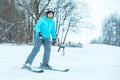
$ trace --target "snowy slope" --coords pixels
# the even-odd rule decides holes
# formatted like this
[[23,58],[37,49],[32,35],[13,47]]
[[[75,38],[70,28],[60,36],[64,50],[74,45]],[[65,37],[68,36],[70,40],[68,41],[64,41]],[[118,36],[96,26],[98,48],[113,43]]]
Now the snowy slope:
[[[23,46],[1,44],[3,45],[0,45],[0,80],[120,80],[120,47],[117,47],[105,45],[94,45],[96,44],[90,45],[84,45],[84,47],[82,48],[68,48],[67,46],[66,50],[65,48],[66,54],[65,56],[61,56],[61,52],[57,53],[57,51],[58,47],[52,47],[51,57],[50,64],[53,67],[61,69],[68,68],[71,70],[68,72],[60,72],[50,71],[46,71],[43,73],[33,73],[26,70],[22,70],[21,67],[24,63],[33,46],[21,45]],[[36,57],[34,61],[33,66],[39,66],[39,65],[42,60],[43,51],[43,47],[42,47],[40,52],[39,53]]]

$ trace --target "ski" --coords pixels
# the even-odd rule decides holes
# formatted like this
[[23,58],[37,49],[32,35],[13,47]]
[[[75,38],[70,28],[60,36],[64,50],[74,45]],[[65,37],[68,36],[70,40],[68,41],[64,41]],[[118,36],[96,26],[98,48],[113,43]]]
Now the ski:
[[65,72],[68,72],[70,70],[68,69],[63,69],[65,70],[59,69],[50,69],[53,71]]
[[23,67],[21,68],[32,72],[39,73],[43,73],[45,71],[43,70],[35,67],[27,68]]
[[58,69],[54,68],[52,69],[43,69],[46,70],[54,71],[63,72],[68,72],[70,70],[68,69]]

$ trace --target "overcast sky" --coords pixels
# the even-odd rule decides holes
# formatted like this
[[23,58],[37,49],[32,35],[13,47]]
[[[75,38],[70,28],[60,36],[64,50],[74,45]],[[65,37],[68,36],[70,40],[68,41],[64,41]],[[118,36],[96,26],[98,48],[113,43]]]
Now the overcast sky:
[[[87,1],[87,2],[91,8],[90,15],[91,13],[91,15],[90,19],[89,19],[92,24],[95,25],[96,29],[95,27],[94,31],[88,30],[84,30],[82,35],[78,35],[77,34],[77,39],[76,40],[76,36],[73,35],[74,37],[73,41],[80,41],[82,43],[87,43],[94,38],[99,36],[102,28],[102,26],[101,28],[102,22],[104,19],[105,18],[108,16],[109,16],[115,12],[119,12],[120,14],[120,0],[85,0],[83,1]],[[79,39],[78,37],[79,36]]]
[[120,11],[120,0],[87,0],[91,7],[92,8],[91,13],[93,23],[97,25],[97,26],[101,26],[100,25],[102,21],[105,17],[106,16],[108,16],[113,13],[116,12]]

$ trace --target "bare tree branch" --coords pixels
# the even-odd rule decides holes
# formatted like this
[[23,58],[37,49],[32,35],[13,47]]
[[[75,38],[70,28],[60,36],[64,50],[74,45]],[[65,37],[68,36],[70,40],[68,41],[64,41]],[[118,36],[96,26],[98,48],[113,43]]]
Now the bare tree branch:
[[39,17],[41,17],[44,12],[46,8],[49,4],[51,0],[48,0],[47,4],[46,4],[39,14]]

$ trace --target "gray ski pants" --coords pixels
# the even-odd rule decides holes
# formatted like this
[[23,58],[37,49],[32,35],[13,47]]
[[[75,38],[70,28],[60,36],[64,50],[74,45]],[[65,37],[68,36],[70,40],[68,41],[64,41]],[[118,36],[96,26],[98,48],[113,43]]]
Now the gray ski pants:
[[35,38],[35,42],[34,47],[32,50],[32,51],[29,55],[25,63],[25,64],[29,63],[31,65],[35,57],[40,50],[41,45],[43,42],[44,48],[44,52],[42,64],[48,64],[50,59],[50,54],[51,50],[50,43],[50,39],[44,39],[42,40],[38,38]]

